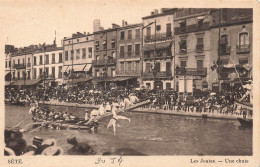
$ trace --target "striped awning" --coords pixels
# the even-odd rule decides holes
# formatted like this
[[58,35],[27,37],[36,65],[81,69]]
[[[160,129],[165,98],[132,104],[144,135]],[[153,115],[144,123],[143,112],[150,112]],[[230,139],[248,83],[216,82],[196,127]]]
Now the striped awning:
[[151,51],[155,49],[157,50],[158,49],[162,49],[171,47],[172,42],[170,41],[166,42],[156,43],[156,45],[154,44],[145,44],[143,48],[144,51]]

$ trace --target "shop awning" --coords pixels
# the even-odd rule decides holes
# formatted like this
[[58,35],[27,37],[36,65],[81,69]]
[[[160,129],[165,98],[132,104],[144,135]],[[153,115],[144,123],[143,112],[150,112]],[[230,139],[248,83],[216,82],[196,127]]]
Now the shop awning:
[[83,71],[89,71],[92,66],[92,64],[86,64],[84,68],[83,67]]
[[69,67],[70,66],[63,66],[62,71],[62,72],[66,72]]
[[150,51],[156,49],[154,48],[159,49],[169,48],[171,46],[172,42],[169,41],[169,42],[156,43],[156,47],[154,44],[145,44],[143,48],[144,51]]
[[83,65],[73,65],[74,72],[83,71],[83,70],[85,66],[85,64]]
[[11,73],[10,72],[10,71],[5,71],[5,76]]
[[11,81],[5,81],[5,86],[7,86],[14,83],[14,81],[10,82]]
[[115,82],[116,82],[119,81],[117,82],[129,80],[135,78],[133,77],[118,77],[120,78],[115,78],[110,81]]
[[89,78],[79,78],[73,79],[73,82],[72,80],[68,81],[68,84],[75,84],[79,83],[86,82],[90,81],[92,78],[91,77]]

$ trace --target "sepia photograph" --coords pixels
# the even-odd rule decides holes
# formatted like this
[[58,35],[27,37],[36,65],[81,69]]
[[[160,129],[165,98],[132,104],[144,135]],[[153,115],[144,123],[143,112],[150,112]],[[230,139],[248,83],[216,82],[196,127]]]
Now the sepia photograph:
[[[2,79],[3,91],[3,124],[4,156],[16,156],[21,159],[25,156],[89,156],[100,156],[96,163],[102,163],[102,157],[116,156],[120,165],[123,156],[253,156],[253,129],[255,125],[253,107],[253,85],[255,81],[253,75],[253,17],[253,8],[209,7],[203,6],[194,8],[177,6],[173,3],[152,3],[144,7],[148,3],[140,0],[140,6],[127,5],[135,2],[124,2],[111,3],[100,1],[57,1],[53,4],[49,1],[24,2],[18,1],[14,3],[6,1],[3,8],[8,16],[4,19],[5,32],[2,36],[2,65],[5,72]],[[208,159],[200,157],[197,163],[216,163]],[[241,159],[240,165],[247,162]]]

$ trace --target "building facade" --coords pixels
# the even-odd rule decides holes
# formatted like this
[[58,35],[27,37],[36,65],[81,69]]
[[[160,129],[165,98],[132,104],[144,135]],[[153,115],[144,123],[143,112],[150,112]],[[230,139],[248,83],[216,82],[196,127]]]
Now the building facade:
[[64,38],[63,42],[64,52],[64,59],[63,61],[64,65],[63,69],[64,79],[66,83],[68,82],[72,84],[76,84],[76,83],[88,81],[91,79],[92,73],[92,62],[94,59],[94,36],[95,35],[87,33],[89,34],[84,33],[84,34],[77,32],[78,33],[72,35],[72,37],[68,38]]
[[174,14],[176,9],[163,8],[160,13],[156,10],[152,12],[150,16],[143,17],[143,43],[144,41],[143,50],[143,74],[142,78],[143,80],[143,84],[147,87],[151,89],[157,88],[162,89],[167,89],[174,88],[173,73],[174,75],[173,61],[174,51],[173,53],[174,47],[173,43],[174,31]]
[[122,27],[118,28],[117,35],[117,58],[116,71],[117,81],[118,79],[117,85],[131,85],[139,87],[142,83],[142,46],[143,46],[142,41],[142,24],[140,23],[141,24],[123,25]]
[[253,17],[253,9],[230,9],[213,10],[212,15],[214,22],[211,27],[211,41],[210,39],[211,47],[211,57],[215,63],[216,61],[219,68],[214,71],[218,76],[213,84],[213,89],[216,90],[228,91],[237,86],[241,86],[245,81],[252,79],[252,65],[253,67],[252,59],[253,33],[252,29]]
[[211,84],[212,78],[210,68],[212,66],[211,55],[211,44],[210,46],[211,36],[210,29],[211,21],[210,10],[208,9],[184,8],[186,9],[180,9],[176,12],[175,23],[175,66],[176,90],[180,93],[186,93],[191,94],[194,92],[205,89],[208,89]]
[[116,67],[117,59],[116,61],[117,56],[115,55],[117,55],[116,50],[117,52],[117,31],[118,25],[113,24],[113,25],[112,29],[108,29],[101,31],[94,32],[94,60],[92,61],[93,69],[93,82],[95,86],[95,87],[100,86],[104,88],[105,88],[111,84],[109,83],[113,83],[116,76]]
[[33,56],[32,65],[32,78],[36,80],[36,79],[41,80],[45,80],[44,82],[47,84],[59,85],[63,84],[62,72],[63,66],[63,47],[58,47],[54,44],[52,45],[48,45],[42,46],[34,52]]

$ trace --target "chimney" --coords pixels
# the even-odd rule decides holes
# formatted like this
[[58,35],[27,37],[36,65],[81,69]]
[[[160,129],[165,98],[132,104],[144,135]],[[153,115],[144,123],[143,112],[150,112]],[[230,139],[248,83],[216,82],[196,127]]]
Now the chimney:
[[158,14],[158,9],[155,9],[154,12],[155,15]]
[[125,21],[125,27],[127,25],[127,21]]
[[125,26],[125,22],[126,21],[122,20],[122,27]]
[[84,32],[84,35],[86,35],[86,32]]
[[154,12],[151,12],[151,15],[154,15]]

